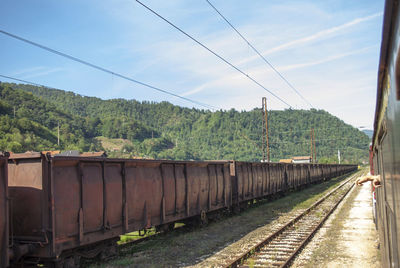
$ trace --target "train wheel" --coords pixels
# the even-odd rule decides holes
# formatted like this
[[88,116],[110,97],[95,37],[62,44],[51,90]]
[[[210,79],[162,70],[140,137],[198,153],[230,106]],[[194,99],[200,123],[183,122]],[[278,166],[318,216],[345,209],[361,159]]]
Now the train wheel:
[[111,258],[117,255],[118,252],[117,245],[114,243],[110,244],[108,244],[101,252],[98,257],[101,260],[106,260]]
[[207,215],[205,211],[201,211],[200,215],[201,225],[207,225],[208,223],[208,219]]
[[72,256],[70,257],[65,259],[62,267],[65,268],[70,268],[79,267],[80,265],[80,256]]
[[56,261],[52,262],[51,264],[45,265],[46,267],[59,268],[75,268],[80,266],[80,256],[75,255],[75,256],[66,257]]
[[156,231],[159,232],[168,232],[173,230],[175,225],[175,223],[166,223],[168,224],[164,224],[157,226],[156,227]]

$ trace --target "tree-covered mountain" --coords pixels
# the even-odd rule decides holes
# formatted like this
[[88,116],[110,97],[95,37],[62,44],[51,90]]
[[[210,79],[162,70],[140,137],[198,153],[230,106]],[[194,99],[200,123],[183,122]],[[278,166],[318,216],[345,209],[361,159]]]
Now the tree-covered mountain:
[[[184,108],[165,102],[160,103],[121,99],[103,100],[98,98],[82,96],[72,92],[20,84],[0,83],[0,118],[17,121],[25,118],[48,130],[48,139],[43,139],[43,147],[57,148],[54,138],[56,134],[58,121],[62,122],[61,134],[61,149],[77,148],[81,150],[93,150],[101,148],[96,137],[119,138],[127,139],[132,142],[124,146],[121,152],[113,152],[111,156],[118,156],[122,153],[145,157],[168,159],[194,159],[198,160],[215,159],[232,159],[250,161],[258,161],[262,158],[261,141],[262,127],[261,129],[262,116],[261,109],[241,112],[234,110],[212,112],[205,110]],[[321,161],[334,161],[337,157],[337,151],[341,150],[341,158],[348,161],[359,162],[367,159],[368,137],[364,133],[322,110],[289,110],[280,111],[269,111],[268,116],[270,153],[272,160],[310,154],[310,129],[314,128],[317,157]],[[18,132],[37,134],[32,130],[25,131],[17,125],[4,131],[0,125],[0,134],[14,135]],[[10,139],[6,140],[0,139],[0,150],[4,150]],[[28,147],[22,143],[19,150],[35,149],[40,147]],[[13,100],[13,94],[24,96],[28,99]],[[13,108],[16,107],[16,118],[13,117]],[[40,105],[26,105],[26,101]]]
[[365,129],[366,130],[362,130],[371,140],[373,136],[373,130]]

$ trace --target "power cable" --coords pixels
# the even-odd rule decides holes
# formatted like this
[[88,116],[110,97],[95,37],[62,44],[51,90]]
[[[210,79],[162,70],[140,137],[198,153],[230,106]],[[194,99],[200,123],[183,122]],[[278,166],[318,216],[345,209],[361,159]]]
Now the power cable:
[[43,85],[28,81],[24,80],[11,77],[3,75],[0,74],[0,77],[6,78],[12,80],[18,81],[21,82],[28,84],[30,84],[36,86],[51,88],[52,87],[48,87]]
[[[330,131],[340,129],[347,129],[351,128],[351,130],[355,129],[358,130],[358,129],[351,126],[344,126],[342,127],[321,128],[314,128],[315,131]],[[270,131],[274,134],[292,133],[294,134],[302,132],[309,132],[311,128],[309,129],[295,129],[288,131],[278,132]]]
[[[302,141],[284,142],[283,141],[271,142],[273,144],[291,144],[304,143],[308,143],[311,141],[303,140]],[[337,141],[344,140],[355,139],[350,137],[348,138],[344,138],[328,139],[319,139],[315,140],[315,142],[328,141]]]
[[264,62],[270,66],[281,78],[281,79],[285,81],[288,86],[300,97],[312,108],[314,108],[312,104],[301,94],[273,65],[252,45],[233,25],[227,20],[225,16],[223,16],[219,10],[208,0],[205,1],[224,19],[226,23],[230,25],[230,26],[253,50],[257,54],[262,58]]
[[0,33],[4,34],[15,39],[22,41],[31,45],[35,46],[52,53],[69,59],[76,62],[86,65],[90,67],[101,71],[107,73],[114,75],[121,78],[135,83],[155,90],[164,93],[184,100],[201,106],[210,109],[214,110],[218,110],[222,108],[220,108],[193,100],[168,91],[134,79],[128,77],[123,75],[107,69],[72,56],[56,50],[34,42],[21,37],[2,30],[0,28]]
[[246,77],[272,95],[286,105],[291,108],[292,108],[292,106],[275,94],[257,81],[253,78],[224,58],[215,52],[199,41],[165,18],[138,0],[135,1],[137,2],[155,15],[173,27],[192,40],[212,54],[221,60]]

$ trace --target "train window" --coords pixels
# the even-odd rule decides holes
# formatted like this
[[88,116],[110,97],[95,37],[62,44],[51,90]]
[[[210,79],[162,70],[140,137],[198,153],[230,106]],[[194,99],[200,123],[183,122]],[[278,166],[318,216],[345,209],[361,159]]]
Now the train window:
[[373,176],[374,175],[380,174],[380,169],[379,154],[377,149],[375,149],[375,157],[373,162],[374,168],[374,172]]
[[395,68],[395,77],[396,83],[395,81],[396,91],[396,99],[399,100],[400,100],[400,48],[397,55],[397,56]]

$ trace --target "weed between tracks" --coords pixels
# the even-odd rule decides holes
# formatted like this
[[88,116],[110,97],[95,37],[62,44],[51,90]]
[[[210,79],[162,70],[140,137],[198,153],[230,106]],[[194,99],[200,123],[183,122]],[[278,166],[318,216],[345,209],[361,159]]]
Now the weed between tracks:
[[[369,233],[365,226],[358,226],[354,221],[360,220],[361,222],[366,219],[361,216],[355,217],[353,213],[353,222],[350,222],[355,226],[349,226],[349,215],[350,215],[357,198],[360,188],[356,187],[347,198],[342,206],[337,212],[326,228],[326,233],[319,237],[311,249],[304,249],[310,252],[309,256],[300,261],[295,263],[294,267],[338,267],[342,266],[361,267],[380,267],[380,253],[378,249],[374,248],[377,241],[373,240],[374,236],[377,240],[377,234]],[[364,240],[356,241],[351,241],[351,235],[346,237],[346,233],[356,232],[360,236],[364,237]],[[353,246],[358,255],[352,255],[352,252],[348,250],[345,245]],[[370,243],[362,248],[356,247],[360,242],[365,243]],[[351,229],[353,229],[361,228],[357,231]]]
[[[190,266],[198,264],[211,255],[260,227],[269,224],[283,214],[291,213],[295,213],[308,207],[341,182],[344,178],[335,178],[335,179],[315,185],[301,191],[292,192],[281,198],[269,202],[265,201],[259,202],[240,214],[222,218],[216,221],[211,221],[206,227],[196,227],[189,231],[185,227],[185,230],[175,230],[167,234],[155,237],[139,244],[135,244],[124,248],[119,257],[104,263],[97,263],[95,262],[83,264],[84,267],[179,267]],[[205,266],[213,266],[207,263]]]

